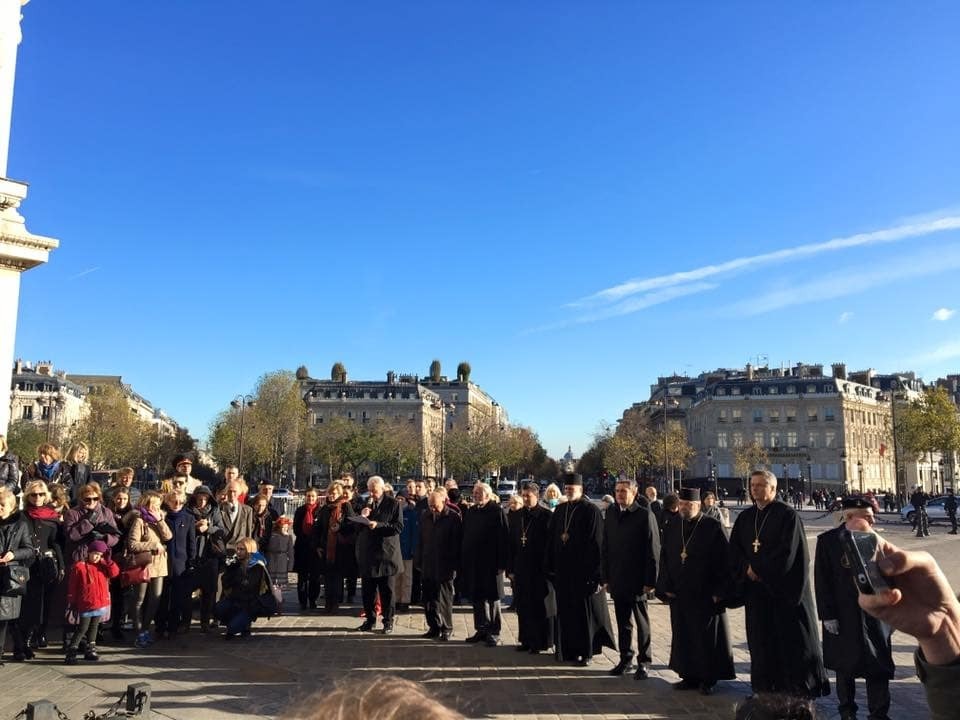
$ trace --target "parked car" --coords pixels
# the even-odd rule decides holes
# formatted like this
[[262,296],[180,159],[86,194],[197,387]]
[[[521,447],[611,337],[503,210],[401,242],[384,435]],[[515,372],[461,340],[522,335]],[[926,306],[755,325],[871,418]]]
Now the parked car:
[[[942,496],[931,499],[927,502],[926,509],[929,522],[932,523],[939,521],[948,522],[948,517],[943,505],[946,496]],[[903,506],[901,513],[901,517],[903,521],[913,523],[916,510],[912,504],[908,503]]]
[[501,503],[509,501],[510,497],[517,494],[517,483],[514,481],[505,480],[499,482],[497,486],[497,494]]

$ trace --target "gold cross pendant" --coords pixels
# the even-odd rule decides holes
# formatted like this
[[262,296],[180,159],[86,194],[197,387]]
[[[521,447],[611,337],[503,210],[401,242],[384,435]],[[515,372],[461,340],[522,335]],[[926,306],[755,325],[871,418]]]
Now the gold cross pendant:
[[568,533],[566,532],[565,532],[561,534],[561,540],[563,544],[566,544],[570,537]]
[[758,538],[755,538],[755,539],[752,544],[754,553],[757,554],[760,546],[761,544]]
[[521,543],[522,547],[525,547],[527,540],[527,538],[525,534],[521,536]]

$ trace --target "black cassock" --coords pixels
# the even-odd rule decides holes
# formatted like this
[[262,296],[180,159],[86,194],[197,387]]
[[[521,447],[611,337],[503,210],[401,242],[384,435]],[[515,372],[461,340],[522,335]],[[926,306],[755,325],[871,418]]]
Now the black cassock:
[[461,568],[464,592],[472,601],[499,601],[502,589],[499,574],[507,565],[509,550],[506,518],[498,502],[489,500],[484,506],[476,505],[468,509],[463,518]]
[[[723,603],[729,578],[727,538],[720,522],[702,513],[690,522],[679,517],[671,521],[664,532],[656,594],[658,598],[670,605],[672,640],[669,667],[685,680],[710,684],[722,679],[734,679],[735,675],[726,614]],[[671,593],[677,597],[670,598],[665,593]]]
[[894,678],[894,665],[891,653],[891,627],[862,611],[858,602],[858,592],[852,578],[851,571],[845,564],[840,540],[841,526],[820,535],[817,541],[815,559],[815,586],[818,612],[821,620],[838,620],[839,634],[835,635],[825,631],[823,637],[824,662],[827,667],[852,677],[883,677],[889,679]]
[[[736,589],[733,600],[745,604],[746,629],[751,661],[751,684],[754,692],[777,692],[816,697],[830,694],[830,685],[823,665],[812,594],[808,576],[809,556],[803,524],[796,511],[780,501],[774,501],[759,512],[756,505],[745,510],[737,517],[730,537],[730,555]],[[748,564],[760,579],[754,582],[746,577]]]
[[545,650],[553,646],[553,625],[556,612],[553,590],[546,578],[545,563],[546,548],[549,538],[551,511],[537,505],[534,509],[525,507],[508,515],[510,535],[510,556],[508,572],[512,574],[513,605],[518,615],[518,635],[519,643],[535,651]]
[[589,658],[600,652],[602,647],[616,648],[607,605],[607,595],[600,587],[602,573],[601,566],[601,550],[603,531],[601,511],[587,499],[561,504],[553,514],[547,551],[547,576],[553,579],[557,602],[557,618],[555,638],[556,655],[559,660],[575,660],[579,658]]

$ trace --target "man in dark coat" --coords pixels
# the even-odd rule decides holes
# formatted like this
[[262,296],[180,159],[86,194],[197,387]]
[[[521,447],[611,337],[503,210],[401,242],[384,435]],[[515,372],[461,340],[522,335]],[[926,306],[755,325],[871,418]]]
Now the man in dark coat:
[[467,510],[464,516],[461,561],[463,577],[462,592],[472,600],[475,633],[465,640],[470,643],[482,642],[492,647],[498,645],[502,622],[500,605],[501,573],[507,568],[509,551],[506,518],[490,486],[482,482],[477,482],[473,489],[474,505]]
[[784,693],[798,696],[817,697],[829,694],[829,681],[824,670],[808,573],[809,559],[804,527],[796,511],[776,499],[776,475],[762,469],[751,474],[749,486],[756,506],[745,509],[737,518],[730,537],[731,564],[735,589],[732,600],[745,605],[746,631],[751,660],[751,685],[755,693]]
[[634,654],[632,647],[634,622],[637,629],[638,660],[635,679],[647,678],[646,666],[652,661],[650,646],[651,636],[647,605],[647,593],[655,589],[660,555],[660,539],[656,521],[651,511],[643,507],[637,501],[638,489],[635,480],[624,478],[618,480],[615,486],[615,503],[607,509],[604,520],[602,551],[602,576],[605,587],[613,599],[618,628],[618,641],[621,661],[611,670],[611,675],[621,675],[632,667]]
[[419,531],[419,541],[415,547],[414,567],[419,569],[422,583],[422,598],[428,630],[423,637],[447,642],[453,633],[452,617],[454,582],[459,565],[462,529],[460,517],[449,508],[447,491],[441,488],[430,493],[427,498],[427,510],[420,516]]
[[[858,707],[855,701],[855,678],[865,678],[870,720],[888,720],[890,701],[889,682],[894,676],[891,642],[892,627],[860,609],[858,591],[853,581],[849,564],[843,554],[840,536],[845,527],[841,526],[818,535],[815,556],[815,584],[817,608],[823,627],[823,650],[825,666],[836,671],[840,720],[850,720],[856,717]],[[853,496],[843,499],[842,517],[844,522],[852,518],[862,518],[872,525],[875,521],[872,505],[864,498]]]
[[583,495],[582,478],[578,475],[569,472],[564,478],[564,491],[568,501],[558,506],[552,518],[550,540],[547,546],[546,569],[555,589],[557,601],[557,631],[555,635],[556,658],[561,661],[574,661],[582,667],[592,663],[592,656],[599,653],[604,646],[616,649],[607,606],[607,596],[602,586],[601,550],[603,538],[603,519],[600,510]]
[[518,615],[518,651],[528,651],[535,654],[553,647],[553,626],[555,614],[555,599],[544,570],[544,558],[549,537],[551,512],[539,505],[539,487],[535,482],[525,481],[521,487],[522,509],[510,514],[510,551],[507,572],[510,577],[514,600],[514,607]]
[[368,480],[369,501],[360,511],[356,547],[356,555],[361,581],[361,591],[366,617],[359,630],[371,631],[376,623],[375,605],[377,593],[380,595],[384,634],[392,634],[394,625],[394,601],[395,579],[404,567],[399,538],[403,525],[402,511],[398,502],[393,498],[384,494],[384,482],[382,477],[373,475]]
[[957,514],[958,508],[958,501],[955,495],[952,487],[947,490],[947,495],[944,500],[943,506],[948,516],[948,518],[951,524],[951,529],[947,534],[957,534],[958,532]]
[[735,675],[727,619],[723,604],[728,576],[728,542],[721,523],[701,510],[699,489],[680,489],[679,500],[679,518],[671,523],[664,533],[656,596],[670,606],[672,639],[669,666],[682,678],[674,687],[680,690],[698,688],[704,694],[710,694],[716,682],[721,679],[734,679]]

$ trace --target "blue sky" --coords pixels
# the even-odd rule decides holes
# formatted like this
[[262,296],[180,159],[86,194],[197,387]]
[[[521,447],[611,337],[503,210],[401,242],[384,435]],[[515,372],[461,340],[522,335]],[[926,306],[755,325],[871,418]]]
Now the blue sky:
[[850,369],[917,370],[928,378],[960,370],[960,303],[953,283],[960,269],[960,50],[960,8],[954,3],[770,3],[366,2],[34,2],[24,8],[8,175],[32,184],[23,211],[31,231],[62,240],[50,263],[23,276],[16,355],[49,360],[68,371],[118,374],[201,437],[213,416],[267,371],[304,365],[320,377],[339,359],[357,380],[384,377],[387,370],[425,374],[433,357],[451,374],[461,359],[472,363],[474,378],[520,422],[534,427],[551,454],[584,450],[598,424],[645,397],[658,375],[740,365],[765,354],[771,364],[846,361]]

